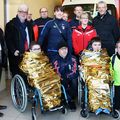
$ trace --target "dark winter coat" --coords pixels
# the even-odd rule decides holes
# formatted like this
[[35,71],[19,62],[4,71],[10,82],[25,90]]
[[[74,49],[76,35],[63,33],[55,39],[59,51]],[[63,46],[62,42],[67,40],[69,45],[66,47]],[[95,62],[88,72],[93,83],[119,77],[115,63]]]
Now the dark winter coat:
[[100,37],[102,41],[102,46],[103,48],[107,48],[108,53],[110,56],[114,53],[115,45],[115,44],[119,37],[120,32],[118,26],[116,19],[111,15],[107,12],[104,16],[100,16],[100,14],[97,14],[99,15],[95,17],[93,21],[93,25],[95,28],[97,32],[97,33]]

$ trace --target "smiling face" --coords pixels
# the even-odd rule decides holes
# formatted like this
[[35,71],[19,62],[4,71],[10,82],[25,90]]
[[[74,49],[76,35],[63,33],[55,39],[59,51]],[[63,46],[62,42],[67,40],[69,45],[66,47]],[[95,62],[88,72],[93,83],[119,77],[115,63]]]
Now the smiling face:
[[83,12],[83,10],[81,6],[76,6],[74,10],[74,14],[75,14],[77,18],[81,18],[80,17]]
[[83,13],[81,16],[80,20],[82,25],[87,25],[89,21],[88,14],[87,13]]
[[27,5],[23,4],[19,6],[18,11],[18,17],[22,23],[26,21],[25,20],[27,19],[28,12],[28,8]]
[[106,3],[102,2],[100,4],[99,2],[97,6],[98,8],[98,12],[101,14],[99,15],[104,15],[106,13],[107,7]]
[[93,51],[95,51],[96,52],[101,50],[101,42],[93,42],[92,45]]
[[63,15],[63,11],[59,10],[56,10],[54,13],[55,17],[58,19],[62,19]]
[[30,52],[38,53],[42,52],[41,51],[40,45],[36,44],[32,46]]

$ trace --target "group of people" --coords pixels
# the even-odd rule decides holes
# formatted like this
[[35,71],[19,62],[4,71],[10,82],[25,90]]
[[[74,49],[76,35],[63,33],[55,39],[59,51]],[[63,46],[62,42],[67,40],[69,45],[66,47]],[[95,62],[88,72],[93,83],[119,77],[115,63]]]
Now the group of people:
[[[79,73],[79,67],[78,69],[80,55],[85,48],[86,50],[90,42],[94,37],[95,41],[99,37],[101,40],[101,44],[99,50],[102,48],[106,48],[109,56],[111,57],[115,52],[115,46],[117,42],[116,53],[117,53],[114,67],[113,72],[117,78],[115,77],[116,82],[115,83],[115,88],[116,101],[120,101],[120,97],[118,97],[118,93],[120,93],[119,88],[120,90],[120,84],[119,67],[116,66],[119,64],[120,55],[119,51],[120,47],[120,42],[118,42],[120,35],[120,31],[116,20],[107,10],[107,5],[104,1],[100,1],[97,5],[98,9],[98,15],[94,18],[92,22],[89,20],[89,16],[87,12],[85,12],[81,6],[75,6],[74,11],[75,17],[68,21],[68,15],[61,6],[56,6],[54,9],[54,19],[48,17],[48,12],[47,8],[41,8],[39,12],[40,12],[41,17],[35,20],[27,20],[29,7],[27,5],[23,4],[19,6],[18,11],[16,17],[11,20],[6,24],[5,29],[5,41],[7,46],[8,52],[8,56],[11,74],[12,74],[12,77],[20,71],[18,66],[21,60],[22,55],[27,51],[29,51],[31,41],[35,41],[37,45],[38,44],[48,57],[53,66],[58,74],[59,74],[61,78],[61,82],[65,87],[67,91],[67,94],[70,99],[69,100],[70,109],[75,110],[76,108],[74,99],[77,94],[77,80]],[[120,106],[120,103],[115,102],[117,107]],[[91,45],[91,49],[94,50]]]

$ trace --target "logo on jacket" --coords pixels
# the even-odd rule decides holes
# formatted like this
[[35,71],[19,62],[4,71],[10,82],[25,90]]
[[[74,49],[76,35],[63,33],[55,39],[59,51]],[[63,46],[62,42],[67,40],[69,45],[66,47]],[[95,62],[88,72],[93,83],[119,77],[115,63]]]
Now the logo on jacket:
[[63,23],[62,25],[62,29],[64,30],[65,29],[65,25]]

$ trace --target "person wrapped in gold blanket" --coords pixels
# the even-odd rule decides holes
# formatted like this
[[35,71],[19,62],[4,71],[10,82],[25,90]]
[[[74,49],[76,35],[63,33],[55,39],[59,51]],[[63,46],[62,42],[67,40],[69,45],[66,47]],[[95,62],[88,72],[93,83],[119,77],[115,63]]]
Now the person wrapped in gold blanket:
[[54,70],[52,66],[49,62],[49,60],[41,50],[39,45],[34,43],[31,45],[31,49],[30,52],[26,52],[24,53],[22,61],[19,66],[22,71],[27,75],[27,79],[30,86],[34,87],[40,90],[42,97],[44,108],[46,110],[48,110],[55,107],[60,106],[61,102],[61,87],[60,78]]
[[88,45],[88,50],[83,50],[82,54],[81,55],[81,63],[80,61],[81,66],[81,70],[83,74],[83,79],[88,88],[88,103],[90,110],[91,111],[96,113],[97,114],[101,113],[102,112],[107,113],[109,114],[111,110],[110,95],[110,88],[109,86],[112,79],[110,75],[109,65],[110,59],[107,53],[106,49],[101,49],[101,42],[99,37],[94,37],[90,42],[89,47]]

